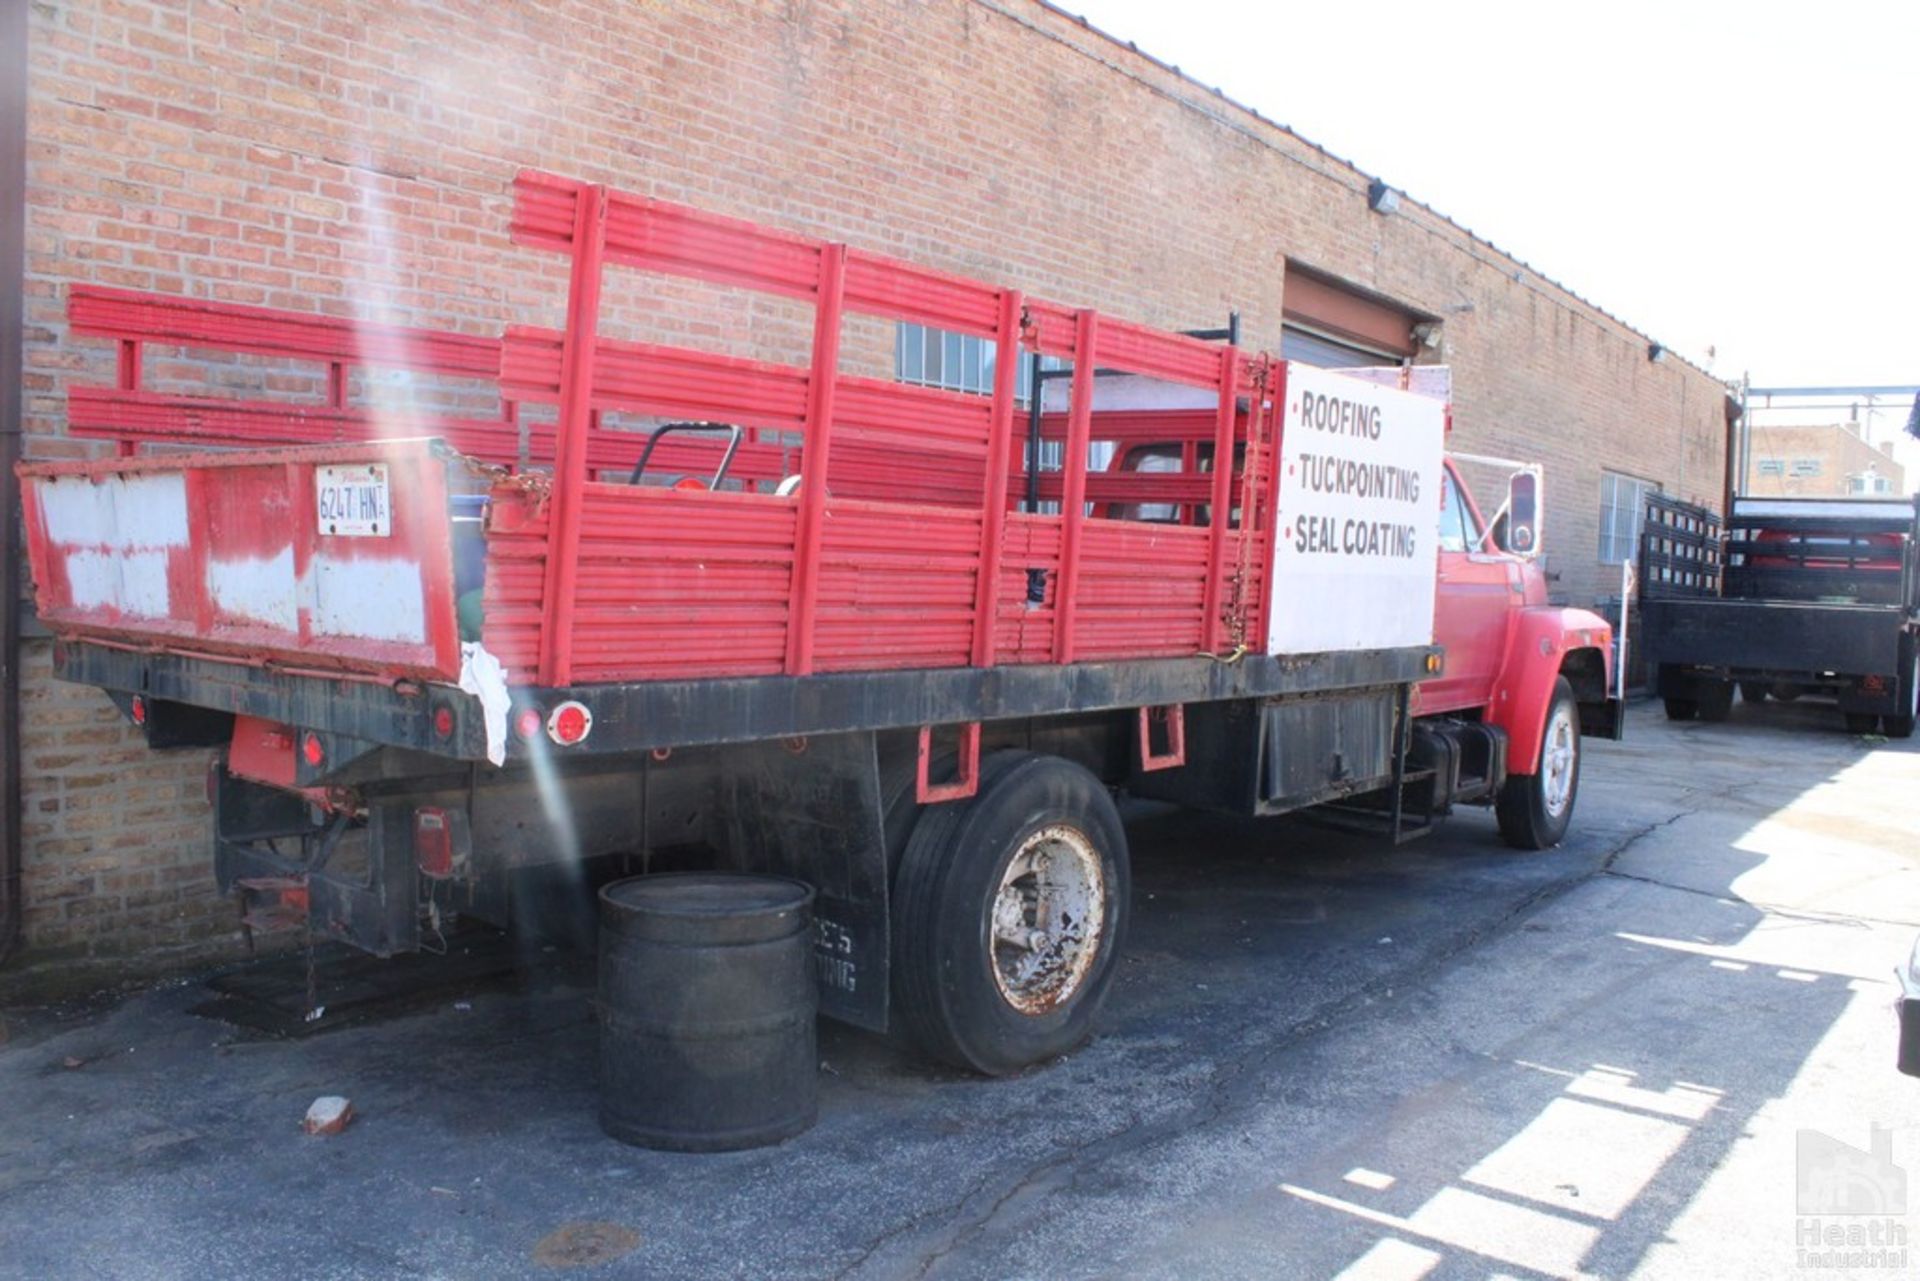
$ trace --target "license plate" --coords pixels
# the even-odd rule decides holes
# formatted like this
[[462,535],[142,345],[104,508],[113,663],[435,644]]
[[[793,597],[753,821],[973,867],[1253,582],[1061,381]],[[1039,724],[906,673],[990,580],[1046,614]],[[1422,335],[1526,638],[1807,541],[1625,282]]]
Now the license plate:
[[374,463],[338,466],[326,465],[316,468],[317,528],[321,535],[357,537],[388,537],[392,528],[388,466]]

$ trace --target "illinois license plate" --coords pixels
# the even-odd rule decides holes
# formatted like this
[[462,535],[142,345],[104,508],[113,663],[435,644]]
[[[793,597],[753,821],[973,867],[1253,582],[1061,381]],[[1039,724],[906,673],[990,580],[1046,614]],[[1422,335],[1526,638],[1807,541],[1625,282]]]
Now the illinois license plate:
[[316,468],[317,527],[321,535],[363,537],[387,537],[392,529],[389,474],[387,464],[324,465]]

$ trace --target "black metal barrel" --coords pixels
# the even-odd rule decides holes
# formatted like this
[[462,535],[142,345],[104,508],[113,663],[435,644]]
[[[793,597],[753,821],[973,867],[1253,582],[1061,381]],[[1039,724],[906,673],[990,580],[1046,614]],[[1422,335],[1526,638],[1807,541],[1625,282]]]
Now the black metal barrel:
[[642,1146],[679,1151],[726,1151],[773,1144],[807,1129],[817,1116],[816,988],[811,961],[812,888],[783,878],[721,873],[679,873],[636,877],[608,884],[600,893],[599,999],[601,1125],[610,1136]]

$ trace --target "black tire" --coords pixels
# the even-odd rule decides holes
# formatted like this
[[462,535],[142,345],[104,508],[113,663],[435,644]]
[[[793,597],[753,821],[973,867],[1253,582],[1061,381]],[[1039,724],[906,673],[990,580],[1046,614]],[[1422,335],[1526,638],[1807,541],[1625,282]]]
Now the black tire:
[[1802,691],[1798,686],[1783,681],[1773,683],[1767,691],[1773,700],[1784,703],[1796,701],[1801,695]]
[[1666,697],[1664,703],[1667,719],[1674,721],[1691,721],[1697,719],[1699,712],[1699,705],[1696,700],[1682,698]]
[[1769,687],[1759,682],[1753,681],[1741,681],[1738,686],[1742,702],[1758,704],[1766,702],[1769,696]]
[[1909,739],[1915,731],[1916,719],[1920,719],[1920,654],[1916,654],[1908,663],[1908,669],[1903,681],[1896,689],[1897,696],[1904,702],[1906,709],[1903,713],[1884,715],[1881,720],[1882,731],[1889,739]]
[[1711,680],[1701,682],[1697,699],[1700,719],[1707,722],[1720,722],[1726,720],[1731,713],[1734,697],[1734,683],[1727,680]]
[[[893,918],[894,1010],[904,1032],[929,1056],[987,1075],[1004,1075],[1058,1056],[1084,1042],[1115,975],[1128,917],[1129,861],[1125,830],[1105,786],[1086,769],[1058,757],[1003,751],[983,760],[977,796],[926,808],[913,830],[896,876]],[[1002,963],[1019,951],[996,932],[995,911],[1012,864],[1048,828],[1061,828],[1085,844],[1084,856],[1068,843],[1063,856],[1069,869],[1097,862],[1101,889],[1101,925],[1082,969],[1070,979],[1071,967],[1049,966],[1022,994],[1035,1008],[1017,1006]],[[1042,952],[1056,958],[1068,955],[1056,944]],[[1044,936],[1045,921],[1023,921]]]
[[[1564,676],[1557,678],[1544,717],[1540,752],[1531,774],[1510,776],[1504,783],[1496,803],[1496,815],[1502,837],[1511,847],[1528,850],[1547,849],[1559,843],[1568,829],[1577,797],[1581,758],[1579,709],[1570,684]],[[1555,746],[1556,724],[1564,726],[1571,752],[1563,799],[1556,810],[1550,792],[1555,780],[1548,767],[1550,750]]]
[[1858,736],[1874,734],[1880,719],[1872,713],[1859,713],[1849,712],[1844,714],[1847,733]]

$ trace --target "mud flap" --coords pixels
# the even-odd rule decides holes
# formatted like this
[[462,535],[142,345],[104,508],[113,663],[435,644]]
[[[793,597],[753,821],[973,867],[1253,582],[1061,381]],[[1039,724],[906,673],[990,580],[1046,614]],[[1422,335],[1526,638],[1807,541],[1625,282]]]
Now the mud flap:
[[739,870],[791,876],[815,887],[815,953],[822,1014],[880,1033],[887,1029],[889,981],[889,908],[882,796],[874,734],[857,733],[736,745],[720,755],[720,792],[731,865]]
[[1623,701],[1618,698],[1609,698],[1601,702],[1581,702],[1578,706],[1582,737],[1620,741],[1624,738],[1625,720],[1625,709]]

